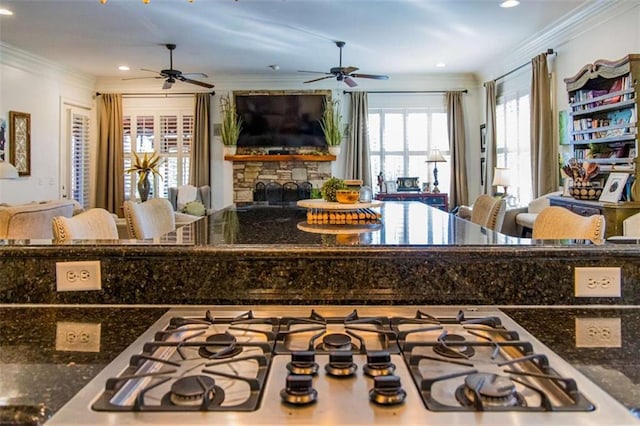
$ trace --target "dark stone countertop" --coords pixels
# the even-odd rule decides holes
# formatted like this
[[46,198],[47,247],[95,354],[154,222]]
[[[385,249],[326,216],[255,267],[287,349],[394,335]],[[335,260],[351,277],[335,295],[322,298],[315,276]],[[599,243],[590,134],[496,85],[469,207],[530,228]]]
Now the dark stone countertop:
[[[0,310],[0,399],[2,406],[15,405],[37,406],[41,404],[54,413],[165,312],[166,308],[154,307],[36,306],[1,305]],[[503,311],[584,374],[631,410],[640,411],[640,307],[622,308],[538,308],[505,307]],[[604,348],[576,347],[576,318],[619,318],[621,326],[621,343],[620,347]],[[65,350],[63,329],[68,322],[82,322],[100,325],[100,342],[93,352],[84,352]]]

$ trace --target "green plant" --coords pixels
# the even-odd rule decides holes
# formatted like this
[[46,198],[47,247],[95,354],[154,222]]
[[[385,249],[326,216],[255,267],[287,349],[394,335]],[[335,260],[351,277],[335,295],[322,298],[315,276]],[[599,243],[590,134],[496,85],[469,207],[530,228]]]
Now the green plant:
[[341,143],[343,136],[342,121],[342,117],[340,113],[340,105],[339,100],[330,100],[326,96],[324,103],[324,109],[320,124],[324,134],[328,146],[337,146]]
[[221,130],[220,132],[222,143],[227,146],[232,146],[236,144],[242,129],[242,119],[237,114],[236,108],[229,95],[221,96],[220,103],[222,119]]
[[138,174],[140,182],[141,181],[146,179],[149,173],[158,176],[162,179],[162,177],[159,172],[158,168],[160,164],[161,158],[157,153],[153,153],[149,154],[145,152],[142,158],[135,152],[132,152],[134,157],[134,161],[131,167],[124,172],[128,173],[136,171]]
[[340,189],[346,189],[346,186],[344,180],[335,177],[331,177],[322,185],[321,192],[322,196],[324,200],[332,202],[336,202],[336,191]]

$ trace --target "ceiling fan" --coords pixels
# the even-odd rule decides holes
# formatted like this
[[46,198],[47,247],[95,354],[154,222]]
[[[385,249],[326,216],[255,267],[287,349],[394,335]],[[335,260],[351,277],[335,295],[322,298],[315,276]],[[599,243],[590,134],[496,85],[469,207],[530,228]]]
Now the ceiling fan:
[[166,48],[170,50],[170,65],[169,69],[164,69],[158,72],[153,70],[146,69],[142,69],[143,71],[147,71],[159,74],[157,77],[138,77],[123,79],[128,80],[150,78],[164,78],[165,80],[162,89],[170,89],[176,80],[196,85],[207,88],[213,88],[214,85],[205,82],[194,80],[187,77],[196,76],[204,78],[209,77],[203,73],[183,73],[180,71],[173,68],[173,52],[176,48],[176,44],[165,44]]
[[310,83],[326,79],[335,77],[337,81],[343,81],[350,87],[354,87],[358,85],[353,78],[364,78],[380,80],[387,80],[389,77],[385,75],[378,75],[355,73],[354,72],[360,69],[352,66],[342,67],[342,48],[347,44],[343,41],[336,41],[335,44],[340,49],[339,58],[339,66],[330,68],[329,72],[309,71],[300,70],[297,72],[309,73],[324,74],[326,76],[306,81],[303,83]]

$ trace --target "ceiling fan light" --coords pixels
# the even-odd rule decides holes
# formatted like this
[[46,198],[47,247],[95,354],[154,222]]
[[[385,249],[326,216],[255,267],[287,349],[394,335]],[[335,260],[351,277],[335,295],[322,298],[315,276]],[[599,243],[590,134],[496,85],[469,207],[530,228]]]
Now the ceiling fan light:
[[519,0],[506,0],[501,3],[500,2],[500,7],[505,8],[509,8],[517,6],[520,4]]
[[100,0],[101,5],[102,4],[104,4],[108,1],[106,0]]
[[143,0],[141,1],[145,4],[147,4],[151,1],[149,0]]

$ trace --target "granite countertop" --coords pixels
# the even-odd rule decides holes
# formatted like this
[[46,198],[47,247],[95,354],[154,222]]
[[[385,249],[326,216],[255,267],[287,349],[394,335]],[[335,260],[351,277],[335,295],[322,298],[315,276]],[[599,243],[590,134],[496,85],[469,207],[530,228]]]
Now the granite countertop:
[[[0,310],[0,395],[0,407],[19,406],[38,407],[52,413],[58,410],[75,394],[166,311],[164,307],[82,306],[40,306],[1,305]],[[637,326],[640,322],[640,307],[602,308],[536,308],[506,307],[503,311],[611,395],[637,414],[640,410],[640,332]],[[619,345],[613,340],[613,347],[577,347],[576,342],[576,322],[603,319],[620,323],[621,334]],[[68,323],[84,323],[100,330],[100,343],[79,352],[66,345],[65,340],[75,336],[68,336]]]

